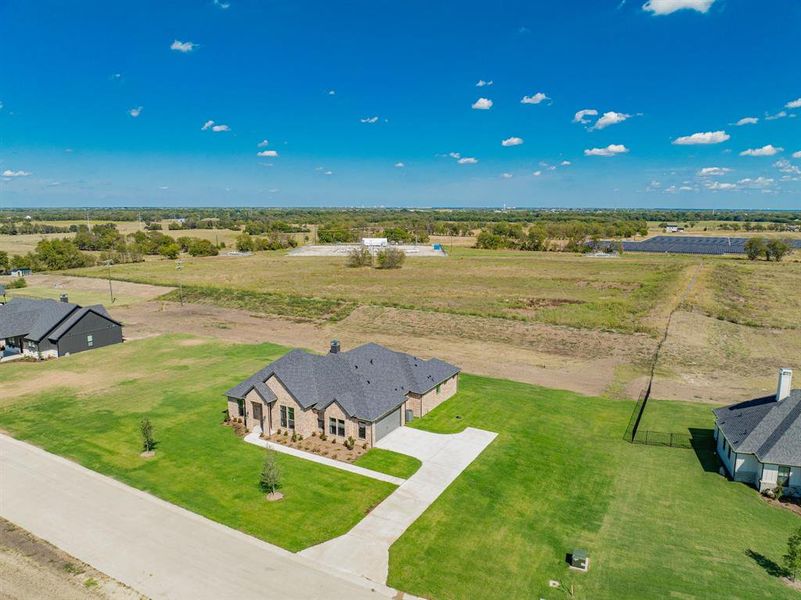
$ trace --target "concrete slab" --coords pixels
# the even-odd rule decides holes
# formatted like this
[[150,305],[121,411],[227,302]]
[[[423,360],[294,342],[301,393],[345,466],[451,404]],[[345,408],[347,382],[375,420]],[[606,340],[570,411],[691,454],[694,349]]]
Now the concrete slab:
[[382,584],[388,579],[388,549],[403,533],[495,438],[497,433],[471,428],[458,434],[446,435],[430,433],[406,427],[400,427],[379,441],[375,446],[416,457],[422,461],[421,468],[351,530],[342,536],[302,551],[301,555],[319,562]]
[[0,435],[0,515],[150,598],[169,599],[218,600],[222,598],[253,599],[320,599],[345,598],[356,600],[409,597],[387,587],[315,562],[214,522],[54,455],[4,435]]

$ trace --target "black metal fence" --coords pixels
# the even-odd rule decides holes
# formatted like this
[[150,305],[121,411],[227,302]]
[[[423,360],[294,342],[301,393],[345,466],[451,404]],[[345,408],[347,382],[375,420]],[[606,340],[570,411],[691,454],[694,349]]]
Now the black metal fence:
[[677,433],[671,433],[655,431],[647,431],[638,430],[631,441],[636,444],[642,444],[660,446],[665,446],[690,449],[693,448],[692,442],[693,440],[689,434]]

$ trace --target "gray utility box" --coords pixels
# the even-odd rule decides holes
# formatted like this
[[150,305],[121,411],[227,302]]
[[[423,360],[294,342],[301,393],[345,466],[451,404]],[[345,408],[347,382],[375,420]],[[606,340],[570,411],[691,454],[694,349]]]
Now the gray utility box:
[[586,550],[580,549],[575,549],[572,553],[570,557],[570,566],[571,568],[583,571],[587,571],[589,566],[589,558]]
[[413,410],[411,409],[406,409],[405,414],[405,422],[408,423],[412,421],[414,417]]

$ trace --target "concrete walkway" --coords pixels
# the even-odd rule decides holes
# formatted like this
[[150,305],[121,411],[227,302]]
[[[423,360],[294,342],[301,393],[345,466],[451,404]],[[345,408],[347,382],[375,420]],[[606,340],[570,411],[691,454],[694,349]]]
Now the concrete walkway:
[[350,573],[356,574],[378,583],[385,584],[388,574],[389,548],[403,533],[495,438],[496,433],[470,428],[458,434],[444,435],[430,433],[406,427],[400,427],[379,441],[375,446],[417,457],[423,462],[421,468],[351,530],[342,536],[302,551],[301,555]]
[[343,598],[358,600],[399,597],[394,590],[326,567],[204,518],[25,443],[0,434],[0,515],[70,554],[153,599],[218,600],[222,598],[251,599],[320,599]]
[[391,483],[399,486],[407,480],[376,471],[360,467],[341,461],[325,457],[272,442],[268,442],[260,437],[261,431],[255,430],[243,438],[247,442],[265,448],[269,446],[272,450],[315,462],[331,467],[379,480]]

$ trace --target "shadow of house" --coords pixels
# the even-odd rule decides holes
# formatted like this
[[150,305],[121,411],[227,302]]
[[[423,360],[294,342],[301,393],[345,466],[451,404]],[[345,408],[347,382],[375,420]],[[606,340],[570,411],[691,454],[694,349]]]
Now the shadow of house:
[[715,443],[713,430],[709,429],[689,428],[690,444],[705,472],[717,473],[720,471],[721,463],[715,449]]

